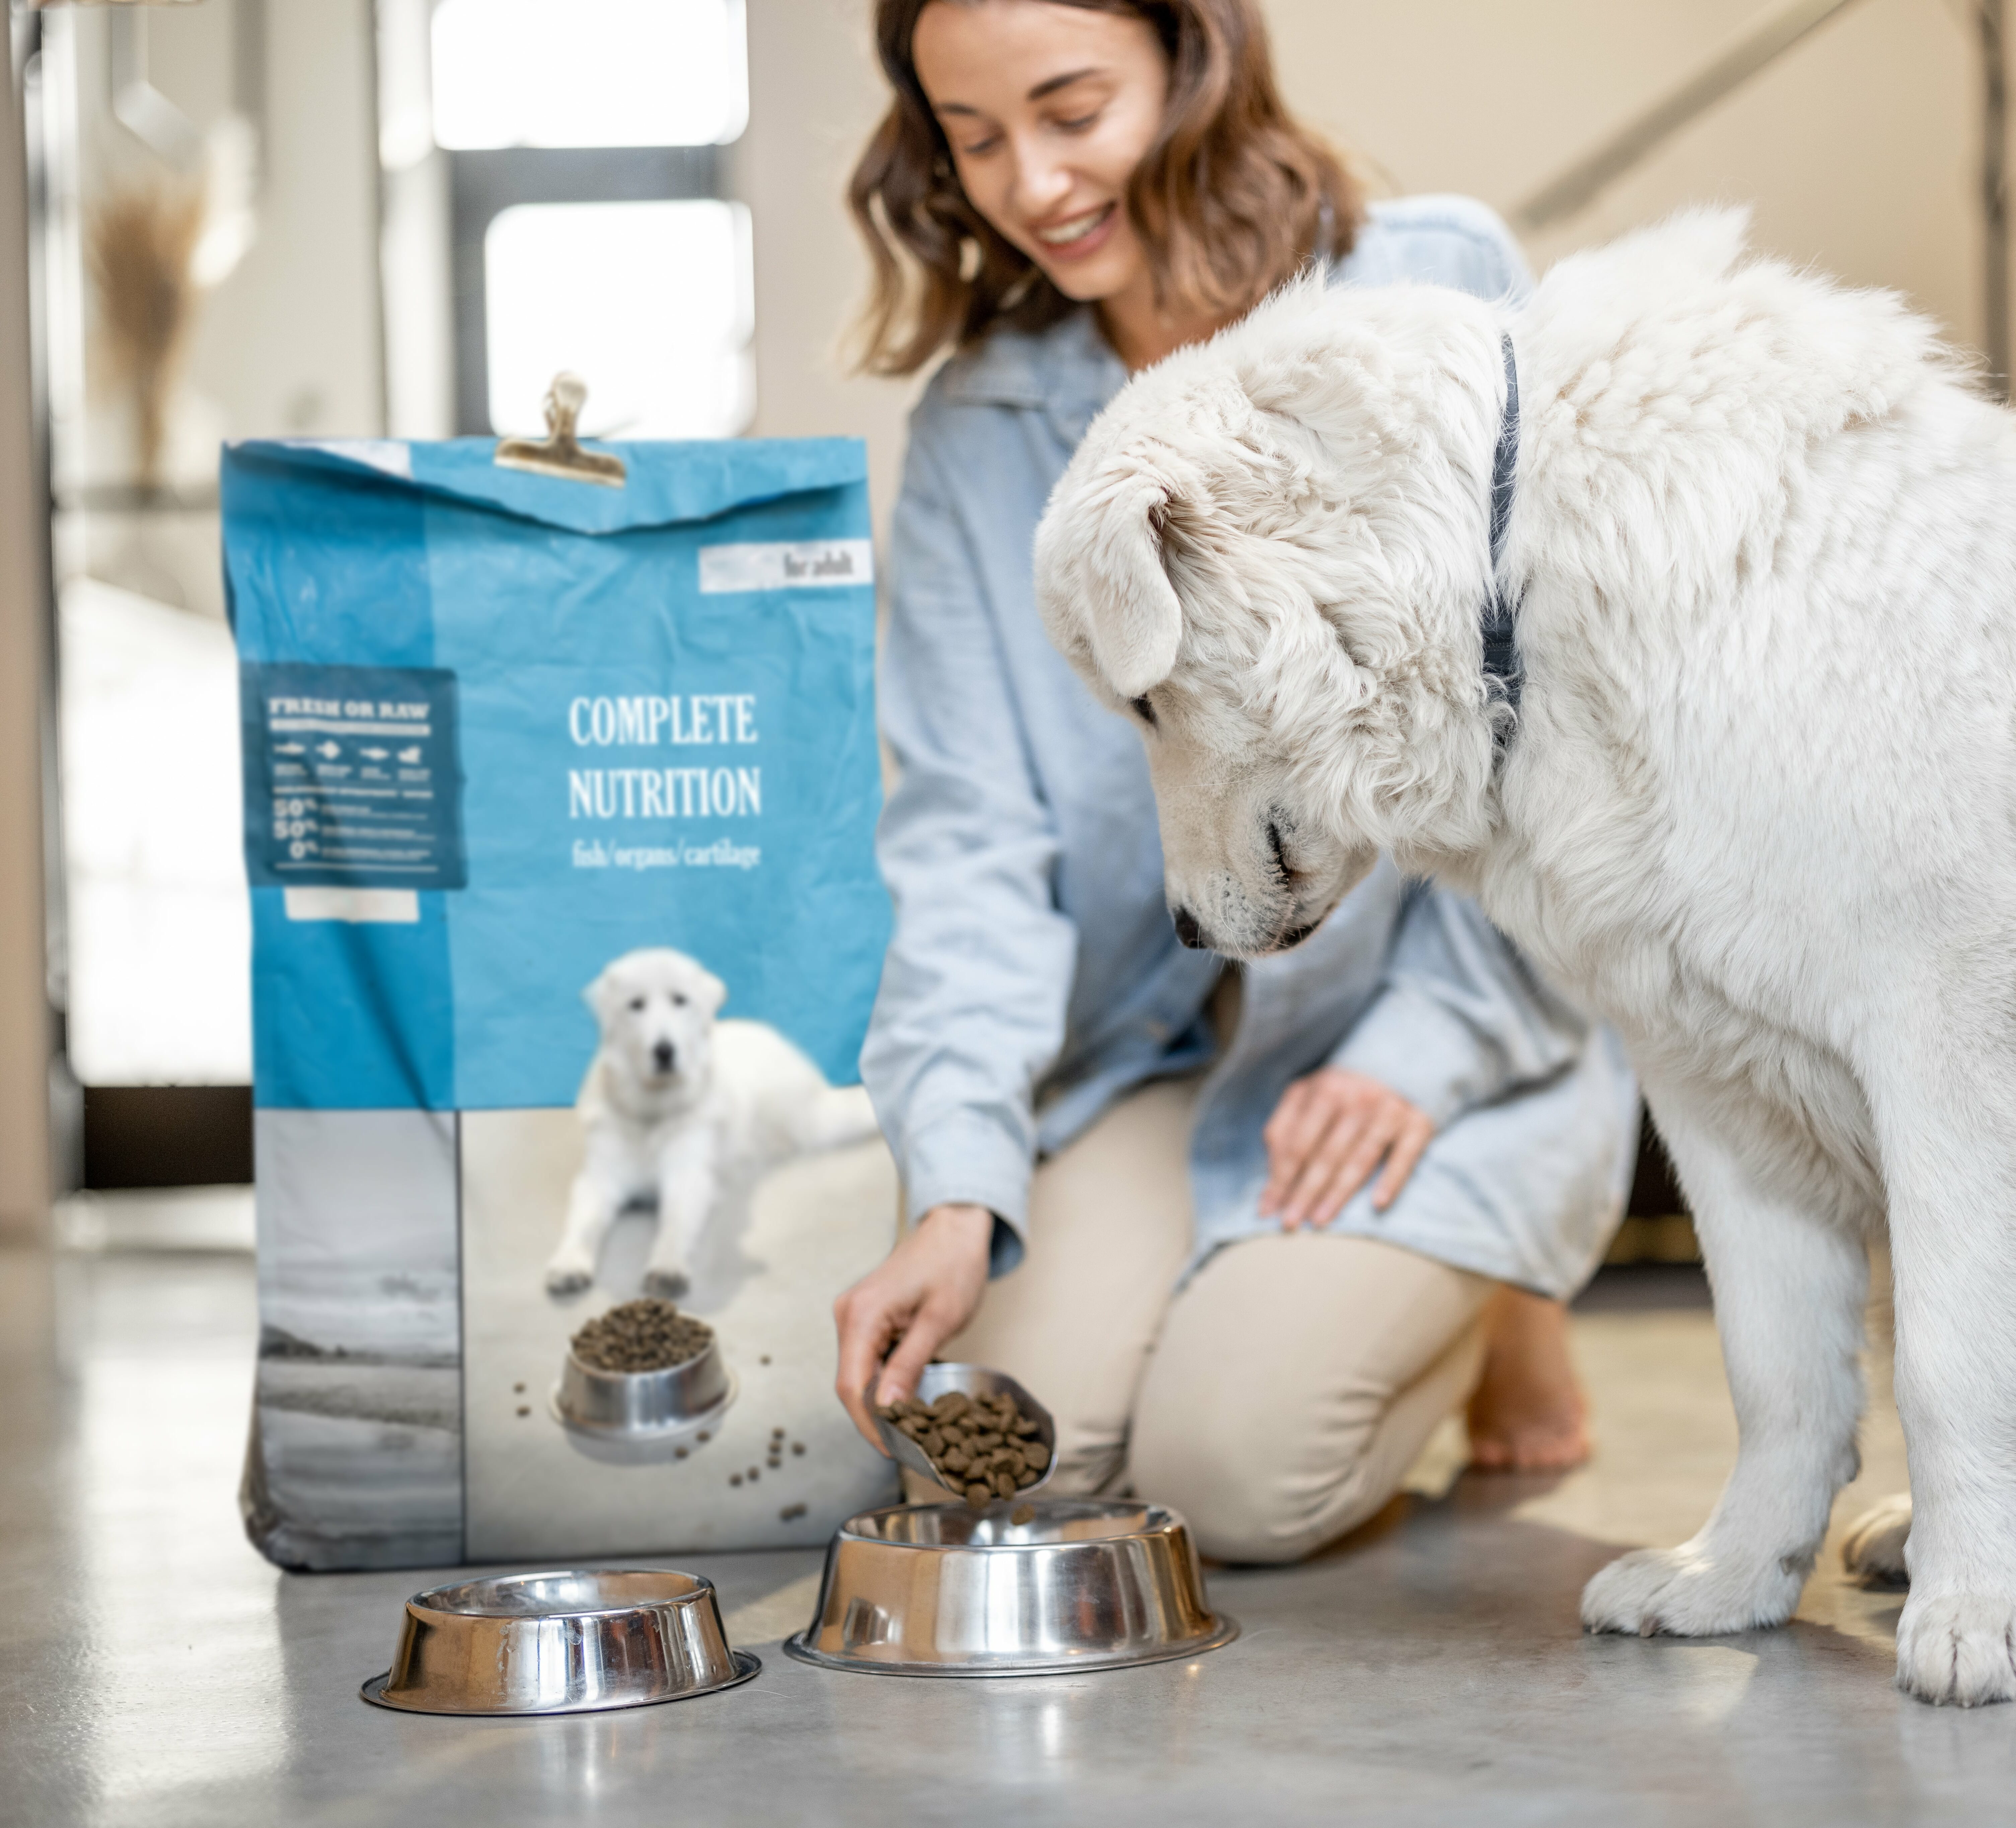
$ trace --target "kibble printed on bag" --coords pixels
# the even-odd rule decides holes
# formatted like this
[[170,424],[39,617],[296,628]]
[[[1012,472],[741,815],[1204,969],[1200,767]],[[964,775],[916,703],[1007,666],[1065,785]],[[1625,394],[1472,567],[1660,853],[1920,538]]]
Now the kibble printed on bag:
[[601,1370],[635,1373],[674,1367],[690,1362],[705,1350],[714,1337],[712,1330],[702,1322],[680,1314],[674,1304],[648,1297],[621,1304],[585,1326],[571,1339],[569,1348],[580,1363]]

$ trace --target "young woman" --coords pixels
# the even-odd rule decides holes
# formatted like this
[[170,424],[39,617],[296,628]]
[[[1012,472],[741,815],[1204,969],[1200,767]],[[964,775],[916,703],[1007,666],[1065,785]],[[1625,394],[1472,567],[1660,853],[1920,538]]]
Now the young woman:
[[916,411],[895,527],[881,713],[902,772],[880,836],[897,922],[862,1067],[905,1183],[909,1229],[887,1261],[839,1301],[840,1395],[873,1439],[866,1402],[906,1394],[934,1355],[983,1362],[1016,1375],[1057,1413],[1060,1492],[1135,1492],[1179,1507],[1208,1554],[1276,1561],[1306,1555],[1381,1506],[1438,1420],[1469,1398],[1474,1455],[1485,1465],[1567,1466],[1586,1452],[1561,1304],[1593,1267],[1618,1212],[1635,1146],[1636,1089],[1614,1042],[1538,983],[1469,903],[1378,869],[1299,949],[1235,973],[1177,943],[1164,906],[1157,822],[1143,752],[1131,726],[1096,705],[1044,639],[1031,593],[1031,540],[1048,492],[1091,419],[1132,372],[1225,325],[1312,261],[1342,283],[1426,281],[1496,297],[1528,283],[1517,246],[1481,205],[1446,197],[1365,207],[1345,171],[1281,106],[1255,0],[879,0],[877,31],[896,99],[855,172],[851,196],[878,271],[868,331],[873,366],[906,374],[950,348]]

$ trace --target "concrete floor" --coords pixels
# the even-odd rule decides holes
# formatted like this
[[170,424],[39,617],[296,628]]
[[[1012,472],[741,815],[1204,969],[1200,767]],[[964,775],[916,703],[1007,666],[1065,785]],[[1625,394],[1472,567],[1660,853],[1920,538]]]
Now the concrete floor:
[[[630,1714],[494,1722],[398,1717],[361,1704],[356,1686],[387,1664],[401,1598],[442,1575],[283,1576],[244,1544],[235,1509],[254,1327],[250,1258],[186,1251],[0,1256],[0,1823],[434,1825],[674,1819],[682,1823],[1312,1823],[1636,1824],[2016,1822],[2016,1707],[1965,1714],[1920,1706],[1889,1686],[1898,1596],[1845,1586],[1831,1550],[1790,1628],[1705,1643],[1584,1638],[1575,1624],[1580,1584],[1622,1546],[1677,1540],[1700,1521],[1730,1462],[1734,1437],[1710,1320],[1685,1273],[1605,1279],[1576,1328],[1602,1440],[1594,1464],[1560,1481],[1464,1477],[1441,1500],[1406,1497],[1337,1551],[1292,1570],[1214,1572],[1212,1597],[1246,1628],[1235,1646],[1193,1662],[1086,1677],[956,1684],[825,1674],[783,1659],[776,1640],[809,1615],[818,1557],[802,1552],[705,1558],[738,1642],[763,1656],[762,1677],[733,1693]],[[1903,1485],[1901,1447],[1880,1366],[1864,1477],[1836,1515]]]

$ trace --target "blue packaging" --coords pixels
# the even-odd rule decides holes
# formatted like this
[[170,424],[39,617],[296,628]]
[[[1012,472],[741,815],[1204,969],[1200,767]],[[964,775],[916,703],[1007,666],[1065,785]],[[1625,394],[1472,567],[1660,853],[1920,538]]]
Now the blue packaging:
[[[254,1541],[290,1566],[389,1565],[507,1554],[818,1541],[884,1476],[833,1442],[833,1474],[781,1528],[771,1506],[745,1518],[669,1460],[646,1497],[617,1475],[603,1526],[482,1520],[472,1341],[491,1338],[516,1398],[493,1459],[520,1464],[542,1370],[591,1309],[635,1290],[635,1261],[571,1309],[548,1299],[531,1260],[558,1220],[578,1144],[573,1105],[599,1039],[581,992],[610,961],[646,946],[686,952],[729,987],[725,1017],[773,1027],[839,1087],[852,1083],[889,923],[871,844],[881,793],[873,700],[874,595],[864,450],[856,440],[623,444],[628,479],[617,488],[499,467],[491,441],[241,443],[225,452],[221,481],[227,594],[241,660],[246,854],[254,907],[254,1042],[264,1340],[246,1512]],[[880,1232],[789,1288],[716,1279],[715,1324],[753,1346],[738,1301],[783,1337],[824,1313],[833,1281],[887,1247]],[[776,1398],[826,1430],[829,1372],[809,1347],[805,1386]],[[473,1225],[466,1188],[522,1184],[526,1210]],[[538,1434],[558,1472],[583,1471],[575,1441]],[[502,1252],[491,1280],[509,1295],[476,1298],[471,1265]],[[548,1165],[498,1166],[534,1136]]]

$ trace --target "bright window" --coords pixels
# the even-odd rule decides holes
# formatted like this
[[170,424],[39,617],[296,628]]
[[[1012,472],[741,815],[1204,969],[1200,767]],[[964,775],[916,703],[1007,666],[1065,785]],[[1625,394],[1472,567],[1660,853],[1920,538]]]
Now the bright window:
[[83,576],[66,583],[61,596],[63,784],[70,931],[70,1060],[81,1081],[89,1085],[244,1084],[250,1080],[250,915],[243,863],[237,658],[225,624]]
[[437,144],[450,149],[691,146],[727,143],[742,133],[748,110],[743,0],[441,0],[433,16],[431,52],[434,132]]
[[590,392],[581,430],[590,435],[651,438],[730,437],[744,430],[753,412],[752,282],[748,212],[741,204],[714,200],[516,205],[492,219],[484,239],[484,312],[490,422],[500,434],[543,432],[542,399],[556,372],[571,369],[585,380]]

